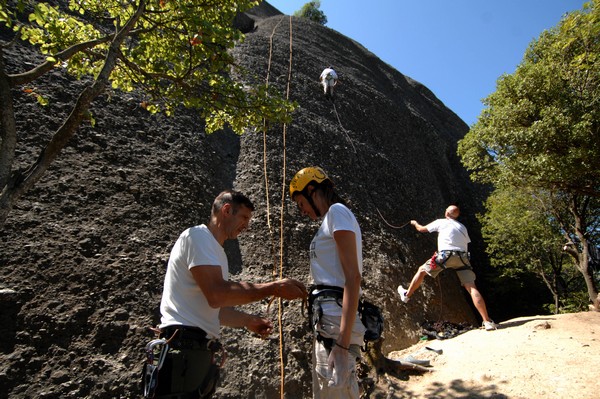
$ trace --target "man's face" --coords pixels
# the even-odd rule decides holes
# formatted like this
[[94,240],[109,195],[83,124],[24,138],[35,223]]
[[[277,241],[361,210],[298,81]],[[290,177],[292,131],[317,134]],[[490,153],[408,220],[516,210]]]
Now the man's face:
[[234,211],[234,207],[229,204],[224,205],[224,210],[227,216],[226,223],[226,227],[227,239],[236,239],[242,232],[248,228],[252,215],[252,211],[244,205],[239,205]]

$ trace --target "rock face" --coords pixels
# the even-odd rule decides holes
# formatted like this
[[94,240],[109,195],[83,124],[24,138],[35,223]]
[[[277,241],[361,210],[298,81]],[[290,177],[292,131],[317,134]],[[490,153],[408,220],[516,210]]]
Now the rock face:
[[[227,245],[233,279],[260,282],[282,275],[308,282],[308,244],[319,225],[302,218],[286,194],[289,181],[298,168],[318,164],[326,170],[355,213],[362,228],[364,243],[364,295],[384,309],[386,320],[382,353],[404,348],[418,340],[422,320],[477,321],[455,275],[446,272],[437,281],[429,279],[408,305],[399,302],[396,285],[409,282],[417,267],[435,250],[435,236],[416,233],[410,226],[396,228],[415,218],[423,224],[441,216],[448,203],[460,203],[472,240],[473,264],[483,264],[480,233],[475,217],[481,203],[482,190],[471,183],[456,156],[456,144],[469,128],[426,87],[393,69],[356,42],[328,28],[303,19],[283,15],[265,3],[243,19],[247,37],[234,51],[237,58],[259,80],[268,81],[299,104],[292,123],[238,136],[226,131],[206,136],[199,118],[192,113],[170,118],[145,112],[140,95],[112,93],[94,102],[95,127],[84,125],[42,180],[16,206],[3,229],[0,256],[0,398],[138,398],[143,345],[154,336],[148,328],[157,324],[162,281],[170,249],[182,229],[207,222],[212,200],[222,189],[233,187],[250,195],[257,208],[249,231]],[[285,397],[310,398],[310,332],[299,302],[282,302],[281,309],[264,301],[244,308],[270,316],[276,325],[281,314],[282,344],[277,334],[265,341],[250,336],[246,331],[224,329],[223,340],[229,354],[217,398],[274,398],[280,395],[280,344],[285,372]],[[75,82],[58,72],[37,82],[36,88],[51,100],[44,109],[20,89],[15,91],[20,136],[17,152],[19,166],[29,165],[69,110],[84,82]],[[317,80],[321,70],[331,64],[340,74],[334,102],[325,99]],[[27,47],[13,47],[5,61],[13,73],[39,61]]]

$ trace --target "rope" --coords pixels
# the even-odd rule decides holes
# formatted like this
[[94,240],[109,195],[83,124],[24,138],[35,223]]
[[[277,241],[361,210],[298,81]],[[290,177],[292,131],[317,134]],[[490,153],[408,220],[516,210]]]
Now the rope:
[[[284,228],[285,192],[286,194],[286,143],[287,125],[285,122],[283,125],[282,137],[283,141],[282,180],[281,205],[280,210],[280,270],[279,279],[283,278]],[[283,334],[282,299],[279,297],[278,315],[280,346],[280,372],[281,376],[280,391],[280,395],[281,399],[284,399],[284,373],[285,367],[283,359]],[[292,18],[290,15],[289,20],[289,33],[290,37],[289,42],[289,56],[288,75],[286,91],[286,100],[289,100],[290,94],[290,85],[292,69],[293,42],[292,37]]]
[[[265,190],[267,209],[267,222],[271,244],[271,254],[273,258],[273,276],[277,278],[277,263],[275,255],[275,247],[273,229],[271,224],[270,215],[269,187],[267,161],[267,128],[266,119],[263,122],[263,164],[265,183]],[[283,278],[284,228],[285,195],[286,179],[286,142],[287,124],[283,123],[283,134],[282,186],[280,215],[280,220],[279,273],[279,279]],[[278,298],[278,316],[279,338],[280,372],[280,398],[284,399],[285,370],[283,340],[283,316],[282,312],[283,306],[281,298]],[[286,98],[289,101],[290,93],[290,86],[292,67],[292,19],[290,15],[289,31],[290,35],[289,44],[289,61]],[[268,88],[273,49],[273,39],[275,32],[280,24],[283,20],[284,16],[282,16],[274,28],[269,39],[269,53],[266,83]],[[269,301],[267,309],[268,310],[274,298]]]
[[[270,216],[269,183],[267,165],[267,127],[266,118],[263,121],[263,166],[265,185],[265,193],[267,224],[269,230],[270,244],[271,244],[270,249],[273,260],[273,276],[277,276],[276,270],[275,245],[273,237],[274,237]],[[266,86],[268,89],[269,83],[272,57],[273,45],[273,37],[277,28],[284,18],[282,17],[273,29],[269,39],[269,52],[266,81]]]
[[[346,130],[342,124],[335,103],[333,103],[333,110],[336,116],[337,120],[349,143],[350,143],[358,161],[362,163],[362,159],[360,158],[358,153],[353,143]],[[385,224],[392,228],[397,229],[401,229],[411,223],[409,221],[399,226],[394,225],[388,222],[384,217],[378,208],[376,203],[370,192],[366,191],[377,212]],[[438,317],[438,321],[440,321],[442,317],[443,311],[443,293],[440,280],[436,279],[441,298],[440,303],[440,313]]]
[[[333,103],[333,110],[337,119],[338,123],[351,146],[354,152],[359,163],[362,163],[362,160],[357,151],[355,146],[341,122],[335,103]],[[377,212],[385,224],[392,228],[396,229],[400,229],[408,225],[411,222],[409,221],[405,223],[400,226],[393,225],[386,220],[379,209],[371,193],[367,189],[367,193]]]

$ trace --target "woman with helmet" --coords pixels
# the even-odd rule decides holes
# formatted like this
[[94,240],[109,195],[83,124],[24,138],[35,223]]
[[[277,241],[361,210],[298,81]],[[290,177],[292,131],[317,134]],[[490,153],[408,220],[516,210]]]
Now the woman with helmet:
[[358,309],[362,269],[362,240],[361,231],[356,219],[345,203],[334,190],[334,184],[320,167],[307,167],[297,172],[290,184],[290,194],[292,199],[298,206],[302,214],[313,220],[323,219],[321,225],[310,245],[310,271],[313,283],[310,294],[311,325],[315,333],[313,353],[313,398],[359,398],[359,392],[356,374],[356,362],[360,357],[360,346],[362,345],[365,329],[358,315]]

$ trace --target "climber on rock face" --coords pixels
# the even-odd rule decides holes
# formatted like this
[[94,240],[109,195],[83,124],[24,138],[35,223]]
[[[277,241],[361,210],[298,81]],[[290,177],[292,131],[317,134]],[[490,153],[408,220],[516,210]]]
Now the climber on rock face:
[[330,66],[323,70],[320,76],[320,81],[323,87],[325,96],[328,97],[333,98],[333,89],[337,84],[338,80],[338,76],[334,69]]
[[475,276],[470,261],[470,254],[468,250],[468,245],[471,241],[466,227],[457,220],[460,214],[460,208],[455,205],[451,205],[446,208],[444,217],[436,220],[424,226],[420,224],[415,220],[411,220],[411,224],[418,231],[422,233],[438,232],[438,243],[437,252],[421,266],[415,274],[408,288],[404,288],[401,284],[397,289],[403,303],[408,303],[412,295],[420,286],[427,275],[436,278],[443,271],[447,269],[455,270],[462,286],[468,291],[475,306],[483,320],[482,327],[489,331],[496,330],[499,326],[489,317],[484,299],[475,284]]

